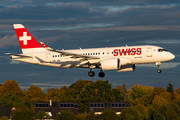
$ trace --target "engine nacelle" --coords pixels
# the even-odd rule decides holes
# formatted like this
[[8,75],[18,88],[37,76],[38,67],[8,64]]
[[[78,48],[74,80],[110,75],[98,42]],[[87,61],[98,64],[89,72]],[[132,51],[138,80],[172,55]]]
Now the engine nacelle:
[[121,67],[118,71],[119,72],[127,72],[134,71],[136,67],[135,64],[131,64],[122,66]]
[[101,61],[101,66],[102,70],[119,70],[120,68],[120,59],[118,58],[113,58],[111,59],[106,59]]

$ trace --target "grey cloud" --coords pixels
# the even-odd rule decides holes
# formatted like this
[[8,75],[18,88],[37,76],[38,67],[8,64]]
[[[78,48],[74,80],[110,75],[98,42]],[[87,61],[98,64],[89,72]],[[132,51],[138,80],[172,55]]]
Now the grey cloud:
[[[162,63],[161,68],[164,69],[168,69],[175,68],[179,66],[180,66],[180,63],[178,62],[170,62],[166,63]],[[158,67],[154,64],[145,64],[143,65],[136,65],[139,67],[153,67],[157,68]]]
[[3,48],[11,46],[17,46],[18,44],[16,35],[14,34],[13,36],[9,35],[3,36],[5,37],[0,38],[0,48]]

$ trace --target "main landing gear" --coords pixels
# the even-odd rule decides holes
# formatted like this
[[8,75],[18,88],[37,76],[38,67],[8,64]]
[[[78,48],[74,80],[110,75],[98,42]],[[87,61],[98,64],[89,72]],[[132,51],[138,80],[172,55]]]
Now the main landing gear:
[[88,73],[89,76],[92,77],[96,74],[94,73],[96,72],[92,71],[92,68]]
[[156,64],[158,67],[158,68],[157,72],[160,73],[161,73],[161,69],[159,69],[161,64],[163,64],[161,62],[157,62]]
[[98,77],[104,77],[105,75],[105,73],[101,70],[98,75],[100,76]]
[[[88,74],[90,77],[94,77],[95,73],[92,68],[88,73]],[[98,75],[100,77],[104,77],[105,75],[105,73],[101,70]]]

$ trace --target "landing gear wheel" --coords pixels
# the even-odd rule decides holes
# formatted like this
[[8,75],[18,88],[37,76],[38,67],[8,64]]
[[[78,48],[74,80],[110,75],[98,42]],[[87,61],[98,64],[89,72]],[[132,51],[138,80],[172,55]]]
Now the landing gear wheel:
[[95,74],[95,72],[93,71],[89,71],[88,75],[91,77],[93,77]]
[[156,71],[159,73],[161,73],[161,70],[159,69]]
[[98,75],[100,76],[98,77],[104,77],[105,75],[106,74],[102,71],[100,71]]

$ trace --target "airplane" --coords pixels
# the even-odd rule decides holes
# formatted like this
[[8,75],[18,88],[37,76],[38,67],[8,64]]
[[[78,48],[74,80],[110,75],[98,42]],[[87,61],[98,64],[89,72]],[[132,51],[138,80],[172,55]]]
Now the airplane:
[[53,49],[49,47],[49,46],[42,42],[41,41],[41,45],[29,32],[22,24],[13,24],[19,43],[21,47],[22,53],[23,54],[18,54],[6,53],[6,54],[11,56],[11,60],[13,60],[28,63],[52,67],[63,68],[88,68],[91,70],[87,73],[91,77],[95,76],[95,72],[92,70],[97,68],[100,69],[99,76],[100,77],[104,77],[105,75],[104,71],[111,70],[116,70],[119,72],[128,72],[133,71],[136,69],[136,65],[139,64],[144,64],[155,63],[158,67],[157,73],[161,73],[161,69],[159,69],[160,65],[164,62],[169,61],[175,58],[175,56],[167,50],[161,47],[152,45],[127,46],[117,47],[94,48],[88,49],[84,49],[64,50],[65,49],[59,50]]

